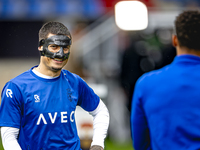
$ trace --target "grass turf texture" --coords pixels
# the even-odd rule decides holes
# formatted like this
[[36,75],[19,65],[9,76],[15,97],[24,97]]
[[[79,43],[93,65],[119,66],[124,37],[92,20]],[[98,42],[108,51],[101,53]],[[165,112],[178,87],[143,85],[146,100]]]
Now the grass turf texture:
[[1,137],[0,135],[0,150],[3,150],[2,142]]
[[112,140],[106,139],[105,144],[105,150],[134,150],[132,146],[132,142],[131,141],[123,143],[123,144],[118,143],[114,142],[110,141]]

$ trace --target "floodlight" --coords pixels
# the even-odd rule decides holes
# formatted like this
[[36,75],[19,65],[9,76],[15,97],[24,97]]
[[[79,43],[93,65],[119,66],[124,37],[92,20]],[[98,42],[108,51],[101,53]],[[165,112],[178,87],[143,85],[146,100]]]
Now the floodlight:
[[115,21],[118,27],[123,30],[142,30],[146,28],[147,28],[148,22],[148,13],[146,5],[139,1],[119,1],[115,6]]

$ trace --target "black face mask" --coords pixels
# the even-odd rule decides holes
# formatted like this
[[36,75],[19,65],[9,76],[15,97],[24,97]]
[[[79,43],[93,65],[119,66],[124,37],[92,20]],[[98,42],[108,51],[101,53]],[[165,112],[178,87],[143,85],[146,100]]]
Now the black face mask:
[[[66,53],[64,53],[63,48],[64,48],[71,45],[71,39],[68,37],[64,35],[55,35],[53,36],[52,36],[46,39],[42,39],[39,43],[39,46],[43,46],[43,49],[44,50],[40,51],[41,56],[45,56],[53,59],[55,58],[59,58],[64,60],[69,58],[69,56],[70,52]],[[54,44],[60,47],[60,50],[58,52],[54,53],[50,51],[49,52],[48,46],[52,44]]]

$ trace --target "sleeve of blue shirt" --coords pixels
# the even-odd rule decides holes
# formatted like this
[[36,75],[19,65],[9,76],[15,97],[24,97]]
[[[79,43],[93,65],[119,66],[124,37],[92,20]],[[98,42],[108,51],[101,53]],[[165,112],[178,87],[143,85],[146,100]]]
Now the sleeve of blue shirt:
[[88,111],[92,111],[96,109],[99,103],[100,99],[95,93],[92,88],[91,89],[83,79],[79,78],[79,100],[78,105],[82,107],[84,110]]
[[131,118],[130,117],[131,125],[131,134],[133,142],[133,147],[134,145],[135,150],[149,150],[151,149],[150,142],[150,136],[149,131],[148,124],[145,113],[143,108],[142,101],[142,86],[140,81],[137,81],[134,92],[134,97],[133,95],[132,101]]
[[18,88],[14,83],[10,82],[8,82],[4,87],[1,94],[1,99],[0,116],[0,126],[12,127],[19,128],[20,128],[21,116],[22,113],[21,108],[21,102],[20,102],[22,98],[21,94]]

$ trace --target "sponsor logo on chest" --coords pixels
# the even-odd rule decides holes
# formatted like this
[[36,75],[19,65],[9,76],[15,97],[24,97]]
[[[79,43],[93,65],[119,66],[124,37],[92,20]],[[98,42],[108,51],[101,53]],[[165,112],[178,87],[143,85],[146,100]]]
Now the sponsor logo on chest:
[[[48,115],[44,115],[42,112],[38,117],[36,125],[37,123],[37,125],[44,124],[53,124],[57,121],[59,121],[61,123],[67,123],[68,121],[73,122],[74,122],[74,115],[75,111],[73,111],[68,115],[67,111],[62,111],[64,112],[60,112],[48,113]],[[60,117],[57,116],[61,115],[60,116]]]

